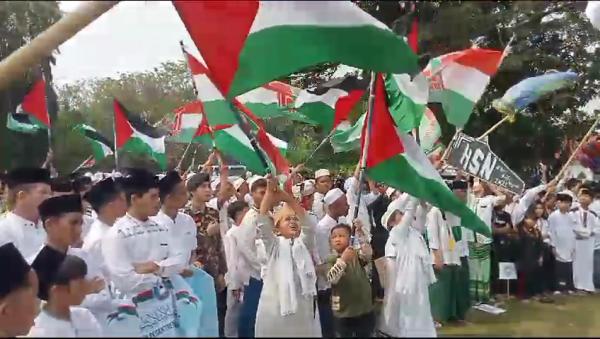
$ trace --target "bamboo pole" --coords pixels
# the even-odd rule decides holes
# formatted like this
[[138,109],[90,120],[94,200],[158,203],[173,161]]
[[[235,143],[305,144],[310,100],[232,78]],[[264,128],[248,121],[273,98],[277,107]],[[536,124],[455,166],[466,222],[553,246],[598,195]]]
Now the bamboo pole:
[[40,62],[42,58],[47,57],[62,44],[110,9],[119,2],[117,1],[89,1],[82,4],[74,11],[65,15],[57,22],[41,33],[27,44],[12,53],[6,58],[0,62],[0,90],[7,88],[12,82],[18,79],[32,67]]
[[489,129],[485,132],[479,137],[476,139],[481,140],[482,140],[491,133],[498,128],[505,122],[510,119],[511,116],[510,115],[506,115],[504,118],[499,121]]
[[570,164],[575,158],[576,155],[581,148],[587,140],[591,135],[600,121],[600,118],[597,118],[588,131],[582,139],[565,164],[563,166],[560,171],[554,179],[556,181],[560,180],[560,177],[565,174],[564,173]]

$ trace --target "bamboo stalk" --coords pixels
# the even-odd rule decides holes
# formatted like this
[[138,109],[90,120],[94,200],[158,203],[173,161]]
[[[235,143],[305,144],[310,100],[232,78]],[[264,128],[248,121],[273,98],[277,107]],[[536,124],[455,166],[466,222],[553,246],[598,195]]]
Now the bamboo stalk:
[[591,135],[600,121],[599,117],[592,125],[588,131],[582,139],[565,164],[563,166],[560,171],[557,175],[554,180],[556,181],[560,180],[561,176],[565,174],[564,173],[570,164],[575,158],[576,155],[581,148],[587,140]]
[[40,62],[42,58],[47,57],[62,44],[110,9],[119,2],[117,1],[89,1],[82,4],[74,11],[65,15],[57,22],[41,33],[27,44],[12,53],[6,58],[0,62],[0,90],[7,88],[12,82],[18,79],[32,67]]

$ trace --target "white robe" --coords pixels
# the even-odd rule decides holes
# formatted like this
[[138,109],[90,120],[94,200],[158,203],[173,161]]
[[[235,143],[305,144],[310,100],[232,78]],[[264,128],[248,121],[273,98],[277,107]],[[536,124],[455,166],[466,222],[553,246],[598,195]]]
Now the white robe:
[[11,241],[21,253],[30,265],[31,264],[46,242],[46,233],[41,222],[34,223],[19,216],[12,212],[8,212],[0,221],[0,246]]
[[[316,305],[315,297],[303,296],[297,272],[293,273],[296,279],[296,295],[297,305],[296,312],[282,317],[280,307],[280,299],[277,280],[277,255],[280,237],[276,237],[273,232],[273,223],[271,219],[261,215],[258,220],[259,234],[264,243],[269,259],[267,269],[263,281],[264,283],[259,302],[256,319],[255,332],[255,337],[322,337],[320,323]],[[301,236],[295,241],[302,241],[309,251],[314,247],[314,225],[307,218],[301,220],[302,230]],[[313,265],[312,260],[306,264]]]
[[408,204],[402,222],[391,230],[386,246],[385,255],[387,259],[386,266],[389,273],[385,288],[383,316],[381,320],[381,328],[385,333],[394,337],[436,337],[436,332],[431,312],[429,297],[429,285],[436,281],[429,252],[420,231],[412,226],[417,201],[413,199]]
[[[576,289],[583,290],[591,292],[595,291],[593,280],[593,270],[594,234],[598,225],[598,218],[590,211],[585,211],[581,208],[571,212],[575,215],[579,222],[574,230],[576,235],[575,248],[575,253],[573,259],[573,281]],[[587,221],[584,225],[584,213],[587,213]]]
[[99,323],[89,310],[79,307],[71,307],[71,321],[67,321],[55,318],[43,310],[39,314],[34,321],[34,325],[27,336],[30,337],[103,337],[103,332]]

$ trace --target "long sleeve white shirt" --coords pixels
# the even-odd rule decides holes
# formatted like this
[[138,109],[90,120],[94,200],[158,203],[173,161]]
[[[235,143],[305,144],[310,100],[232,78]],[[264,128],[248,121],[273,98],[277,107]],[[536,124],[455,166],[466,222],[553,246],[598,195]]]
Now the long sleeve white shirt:
[[315,191],[314,195],[314,199],[312,209],[313,213],[316,215],[318,220],[322,219],[325,215],[327,211],[324,200],[324,194]]
[[98,321],[90,311],[81,307],[71,307],[70,321],[59,319],[52,316],[43,309],[35,319],[34,324],[27,337],[103,337],[102,329]]
[[242,259],[239,250],[238,237],[241,227],[234,224],[227,232],[223,240],[227,266],[227,272],[225,275],[225,279],[228,289],[233,290],[237,290],[248,284],[249,276],[245,267],[245,263]]
[[358,199],[359,181],[354,176],[347,179],[349,188],[346,194],[349,207],[349,211],[346,220],[349,222],[353,221],[357,203],[359,207],[357,219],[361,221],[363,225],[363,231],[368,241],[371,239],[371,229],[374,225],[371,225],[371,219],[369,215],[367,207],[375,201],[379,197],[378,193],[371,192],[362,194],[361,197],[360,203],[358,203]]
[[[327,213],[318,223],[316,227],[316,246],[318,255],[320,260],[318,263],[320,265],[325,263],[327,259],[332,253],[330,242],[330,237],[331,229],[339,223],[338,220],[336,220]],[[318,290],[325,290],[331,287],[331,284],[327,282],[326,274],[317,274],[317,284]]]
[[427,232],[429,243],[429,247],[431,250],[432,260],[436,261],[433,253],[435,249],[441,252],[444,265],[460,265],[461,249],[452,232],[452,226],[448,221],[448,213],[445,221],[440,209],[434,206],[427,215]]
[[[600,199],[594,199],[594,201],[590,204],[589,209],[594,212],[597,214],[595,215],[599,218],[598,221],[599,227],[600,225]],[[595,232],[594,237],[595,238],[594,245],[594,249],[596,250],[600,250],[600,229],[597,231],[599,232]]]
[[29,264],[31,264],[46,242],[46,233],[40,220],[36,223],[23,218],[12,212],[8,212],[0,221],[0,244],[12,242]]
[[575,234],[574,229],[578,228],[577,223],[577,219],[571,212],[561,213],[558,209],[550,214],[548,221],[548,233],[551,246],[555,248],[556,252],[556,260],[563,262],[572,262],[575,248]]
[[[165,277],[181,272],[183,268],[181,257],[181,250],[174,253],[169,249],[169,231],[167,226],[161,225],[151,218],[145,221],[138,220],[128,214],[116,222],[102,241],[102,248],[103,256],[113,282],[118,290],[128,296],[132,296],[143,291],[154,287],[160,280],[159,275]],[[160,267],[159,274],[136,274],[133,264],[147,262],[153,261]]]
[[169,232],[169,251],[173,254],[180,253],[181,265],[186,266],[190,263],[192,253],[197,247],[197,231],[195,222],[190,216],[184,213],[178,212],[174,220],[161,210],[156,216],[152,217],[159,225],[166,226]]
[[[261,262],[259,259],[257,247],[258,233],[257,224],[258,210],[253,206],[245,215],[239,227],[240,229],[234,233],[239,251],[240,259],[244,262],[245,270],[249,277],[256,279],[261,279],[261,268],[265,263]],[[246,285],[249,282],[245,281]]]
[[[505,196],[500,196],[490,195],[480,198],[471,195],[469,198],[469,205],[471,208],[481,219],[488,227],[491,232],[492,226],[492,216],[495,205],[496,206],[505,200]],[[476,241],[477,243],[488,244],[492,242],[492,239],[483,235],[467,229],[463,227],[462,231],[467,241],[472,242]]]
[[519,200],[517,204],[511,214],[511,218],[514,225],[518,225],[524,218],[527,211],[531,205],[535,202],[537,197],[542,191],[546,190],[547,186],[545,183],[536,187],[527,190]]

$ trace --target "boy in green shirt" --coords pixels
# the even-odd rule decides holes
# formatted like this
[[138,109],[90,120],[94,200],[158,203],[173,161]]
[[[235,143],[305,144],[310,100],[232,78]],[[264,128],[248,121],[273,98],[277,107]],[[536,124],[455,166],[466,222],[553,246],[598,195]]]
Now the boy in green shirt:
[[337,254],[328,257],[328,267],[327,280],[332,286],[332,308],[334,313],[336,330],[339,337],[371,337],[375,324],[375,316],[373,312],[373,306],[370,282],[364,267],[369,263],[372,253],[369,243],[365,241],[360,222],[356,221],[355,227],[360,246],[358,253],[351,245],[351,227],[345,224],[340,224],[332,227],[330,238],[331,246]]

